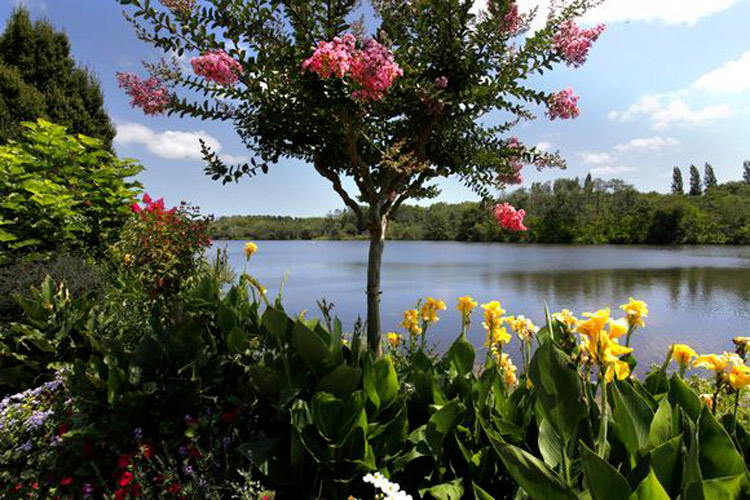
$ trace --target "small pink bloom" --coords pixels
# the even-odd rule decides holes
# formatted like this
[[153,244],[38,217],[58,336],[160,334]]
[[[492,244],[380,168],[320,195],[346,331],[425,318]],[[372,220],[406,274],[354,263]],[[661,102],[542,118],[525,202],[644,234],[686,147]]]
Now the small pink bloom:
[[522,175],[523,163],[520,156],[523,152],[524,148],[519,142],[516,136],[511,136],[505,144],[508,149],[518,153],[509,157],[508,161],[512,171],[511,173],[503,174],[499,175],[497,180],[504,184],[520,184],[523,180]]
[[161,3],[166,7],[175,13],[186,15],[190,13],[193,9],[195,5],[195,0],[161,0]]
[[435,79],[434,82],[435,87],[442,89],[445,89],[448,85],[448,78],[444,76],[440,76]]
[[547,102],[547,114],[550,119],[553,120],[557,118],[564,119],[573,119],[579,116],[580,112],[577,103],[579,97],[574,94],[572,88],[569,87],[556,93],[551,94]]
[[171,99],[171,96],[166,88],[160,80],[154,77],[143,80],[137,75],[130,73],[116,73],[119,87],[124,89],[127,95],[131,97],[131,106],[142,108],[145,114],[150,115],[160,114],[164,112]]
[[509,36],[513,36],[518,33],[521,27],[522,22],[522,18],[519,12],[518,6],[515,1],[511,3],[507,12],[503,18],[502,29],[507,32]]
[[243,73],[243,69],[239,62],[230,57],[225,51],[221,50],[207,52],[200,56],[191,59],[191,65],[196,75],[204,77],[208,81],[212,81],[226,86],[235,84],[239,80],[239,76]]
[[528,228],[523,225],[523,218],[525,217],[525,213],[524,209],[518,210],[508,203],[497,204],[493,209],[493,213],[499,225],[506,229],[513,231],[526,231]]
[[586,61],[588,53],[593,42],[596,41],[601,34],[605,29],[605,25],[601,24],[589,29],[582,29],[571,20],[568,20],[560,24],[559,28],[553,39],[553,46],[559,53],[568,66],[579,67]]

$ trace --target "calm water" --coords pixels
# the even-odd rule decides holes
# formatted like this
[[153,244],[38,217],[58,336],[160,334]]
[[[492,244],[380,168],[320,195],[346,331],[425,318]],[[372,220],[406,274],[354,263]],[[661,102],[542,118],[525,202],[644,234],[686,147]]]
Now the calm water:
[[[732,350],[731,336],[750,335],[750,247],[588,247],[457,243],[453,242],[387,242],[382,270],[382,323],[385,330],[397,330],[403,310],[413,307],[419,297],[432,296],[446,301],[449,310],[441,312],[442,319],[427,335],[444,350],[459,332],[460,317],[455,308],[455,298],[468,293],[481,303],[499,299],[509,314],[524,314],[538,324],[542,322],[545,301],[553,312],[566,307],[577,314],[607,306],[615,308],[632,296],[647,302],[650,310],[646,328],[635,333],[633,343],[642,364],[662,361],[670,343],[687,342],[700,352]],[[290,313],[308,310],[310,314],[317,313],[316,299],[326,298],[349,330],[359,314],[366,314],[365,290],[367,243],[359,241],[259,241],[259,251],[251,261],[250,272],[275,295],[284,274],[289,273],[283,293],[285,307]],[[231,266],[241,271],[244,265],[242,241],[220,241],[215,245],[228,248]],[[482,345],[484,334],[476,313],[470,336],[478,347]]]

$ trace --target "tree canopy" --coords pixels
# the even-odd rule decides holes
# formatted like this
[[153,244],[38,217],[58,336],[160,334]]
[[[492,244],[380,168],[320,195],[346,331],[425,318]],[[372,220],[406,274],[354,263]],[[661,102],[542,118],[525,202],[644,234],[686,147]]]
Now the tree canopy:
[[103,95],[97,78],[86,68],[77,66],[71,55],[70,43],[66,35],[58,31],[46,20],[31,21],[29,12],[23,8],[17,8],[12,13],[0,38],[0,142],[20,138],[24,132],[21,122],[43,118],[68,128],[71,133],[79,133],[102,140],[107,149],[111,149],[115,130],[104,108]]

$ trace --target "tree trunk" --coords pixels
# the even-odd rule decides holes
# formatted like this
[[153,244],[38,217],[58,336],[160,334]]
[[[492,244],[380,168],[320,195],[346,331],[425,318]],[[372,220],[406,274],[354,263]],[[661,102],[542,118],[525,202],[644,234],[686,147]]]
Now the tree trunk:
[[367,332],[368,344],[371,351],[380,357],[382,353],[380,315],[380,297],[381,293],[380,284],[381,265],[383,252],[385,244],[385,236],[388,223],[387,217],[381,216],[378,210],[371,206],[370,242],[368,260],[367,283]]

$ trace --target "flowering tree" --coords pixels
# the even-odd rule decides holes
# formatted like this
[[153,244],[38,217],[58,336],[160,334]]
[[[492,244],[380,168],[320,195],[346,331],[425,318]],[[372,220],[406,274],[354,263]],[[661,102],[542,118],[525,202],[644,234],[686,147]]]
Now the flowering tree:
[[[521,182],[522,166],[563,166],[562,158],[526,147],[508,133],[519,121],[534,119],[533,107],[544,106],[550,120],[578,117],[577,97],[571,88],[551,93],[529,87],[527,79],[560,63],[575,67],[584,63],[592,42],[600,36],[603,26],[583,30],[573,21],[599,0],[573,0],[556,4],[542,29],[530,32],[531,15],[521,15],[514,0],[491,0],[478,15],[471,0],[373,1],[378,23],[368,38],[362,21],[352,22],[358,11],[356,0],[203,0],[162,0],[159,6],[147,0],[117,0],[134,9],[127,14],[142,39],[173,55],[192,54],[192,74],[185,74],[174,60],[148,66],[149,78],[119,74],[120,83],[145,113],[170,113],[231,122],[246,146],[258,156],[249,165],[227,166],[203,144],[207,174],[226,183],[266,170],[283,157],[307,161],[324,177],[371,235],[367,278],[368,340],[373,351],[380,348],[379,294],[381,261],[388,222],[404,200],[433,197],[439,192],[432,181],[453,175],[488,200],[492,188]],[[505,204],[495,208],[499,223],[512,230],[523,230],[523,212]],[[491,125],[480,118],[495,110],[506,121]],[[343,184],[344,178],[353,179],[357,191],[349,193]],[[180,98],[173,91],[179,86],[185,93]]]

